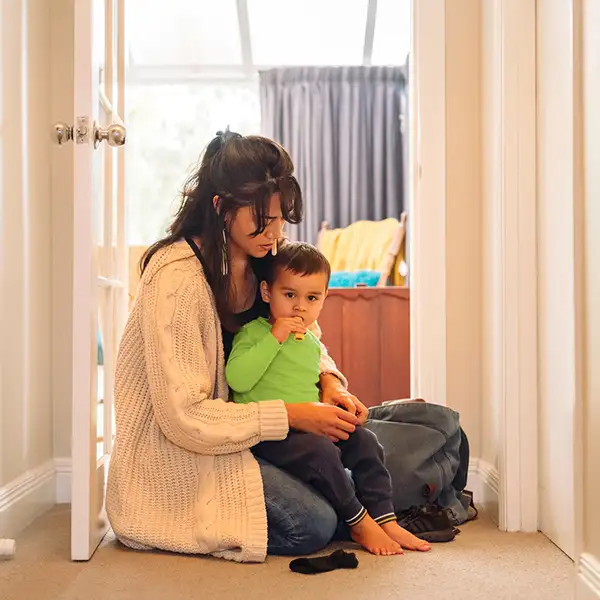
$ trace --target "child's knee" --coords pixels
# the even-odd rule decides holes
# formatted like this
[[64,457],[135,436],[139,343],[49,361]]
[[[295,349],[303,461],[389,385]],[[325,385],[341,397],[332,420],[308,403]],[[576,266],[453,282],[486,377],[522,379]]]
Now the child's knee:
[[383,448],[374,433],[364,427],[358,427],[353,434],[354,442],[362,448],[383,455]]

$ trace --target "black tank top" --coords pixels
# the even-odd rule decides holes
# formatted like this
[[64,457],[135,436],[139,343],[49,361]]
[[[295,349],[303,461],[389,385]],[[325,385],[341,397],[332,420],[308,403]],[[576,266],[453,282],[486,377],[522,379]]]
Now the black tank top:
[[[251,321],[261,317],[269,318],[269,305],[263,301],[258,288],[254,303],[248,310],[234,315],[236,330]],[[231,331],[222,326],[222,336],[224,349],[225,361],[227,361],[232,348],[235,331]],[[267,266],[268,258],[261,259],[251,259],[251,266],[259,282],[263,279],[262,274]],[[200,250],[192,239],[186,237],[185,239],[201,264],[206,277],[209,272],[204,259]]]

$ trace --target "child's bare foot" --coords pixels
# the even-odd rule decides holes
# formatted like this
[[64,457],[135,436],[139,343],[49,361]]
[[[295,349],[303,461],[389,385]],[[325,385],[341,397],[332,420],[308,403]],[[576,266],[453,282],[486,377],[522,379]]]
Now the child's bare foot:
[[381,525],[381,529],[393,540],[399,544],[404,548],[411,550],[428,551],[432,548],[428,542],[417,537],[405,529],[399,526],[397,522],[393,521]]
[[375,555],[386,555],[403,554],[401,546],[387,535],[385,531],[368,515],[355,526],[350,527],[350,533],[353,540]]

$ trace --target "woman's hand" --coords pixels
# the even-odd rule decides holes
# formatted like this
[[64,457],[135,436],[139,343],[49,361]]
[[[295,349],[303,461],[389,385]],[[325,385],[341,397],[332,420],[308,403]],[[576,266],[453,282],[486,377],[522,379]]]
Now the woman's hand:
[[359,423],[356,416],[336,406],[325,405],[318,403],[286,404],[290,428],[327,437],[333,441],[347,440]]
[[321,400],[323,404],[341,407],[358,418],[358,425],[364,425],[368,416],[368,410],[365,405],[361,402],[344,387],[338,378],[331,374],[321,376],[321,387],[322,393]]

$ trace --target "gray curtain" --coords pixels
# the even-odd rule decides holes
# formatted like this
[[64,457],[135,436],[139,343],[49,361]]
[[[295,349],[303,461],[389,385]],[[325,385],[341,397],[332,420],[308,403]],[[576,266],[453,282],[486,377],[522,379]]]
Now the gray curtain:
[[331,227],[344,227],[359,219],[378,220],[389,217],[398,218],[404,207],[405,187],[404,145],[400,119],[405,101],[405,67],[300,67],[268,70],[260,73],[260,96],[263,134],[277,140],[290,152],[305,199],[305,219],[297,226],[289,226],[286,230],[291,238],[314,243],[322,220],[327,220]]

